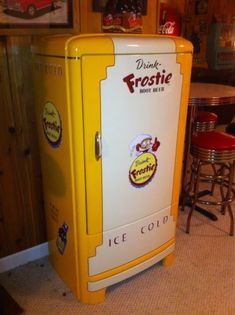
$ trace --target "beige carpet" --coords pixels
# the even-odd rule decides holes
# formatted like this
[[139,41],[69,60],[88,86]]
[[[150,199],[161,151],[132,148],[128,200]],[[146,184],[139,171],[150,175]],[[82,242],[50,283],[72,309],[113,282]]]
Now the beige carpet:
[[193,216],[191,226],[191,234],[187,235],[184,231],[187,211],[184,212],[180,212],[177,231],[176,254],[175,260],[172,266],[167,268],[162,267],[160,263],[154,266],[138,275],[111,287],[107,291],[105,303],[98,305],[84,305],[77,301],[52,269],[46,258],[34,262],[0,275],[0,282],[24,309],[28,315],[74,315],[78,314],[87,315],[99,314],[130,315],[164,315],[168,314],[181,315],[231,315],[235,314],[235,238],[228,235],[229,225],[229,215],[223,216],[219,214],[219,220],[215,222],[209,220],[197,213]]

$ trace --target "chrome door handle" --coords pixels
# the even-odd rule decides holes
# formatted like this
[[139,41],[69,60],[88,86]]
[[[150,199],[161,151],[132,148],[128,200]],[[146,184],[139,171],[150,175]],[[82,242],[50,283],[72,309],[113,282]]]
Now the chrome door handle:
[[97,131],[95,135],[95,152],[96,160],[99,160],[101,158],[102,154],[102,149],[101,136],[99,132]]

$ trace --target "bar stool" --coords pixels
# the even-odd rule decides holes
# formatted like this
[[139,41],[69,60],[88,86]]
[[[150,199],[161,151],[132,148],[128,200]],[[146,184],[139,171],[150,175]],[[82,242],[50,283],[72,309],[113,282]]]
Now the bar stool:
[[[234,233],[234,219],[231,204],[235,197],[235,191],[233,187],[234,172],[235,166],[235,137],[224,132],[210,131],[208,132],[202,132],[192,136],[190,152],[193,159],[191,166],[190,182],[185,192],[182,205],[183,209],[188,201],[191,206],[190,212],[189,212],[186,225],[186,233],[189,233],[191,218],[197,204],[213,205],[217,205],[221,206],[221,213],[224,214],[227,208],[230,218],[230,233],[231,237]],[[219,185],[221,198],[218,200],[214,201],[200,197],[199,187],[201,182],[211,183],[214,185]],[[213,169],[218,169],[211,174],[202,170],[203,168],[209,165],[213,166]]]
[[218,116],[215,113],[203,111],[198,111],[196,116],[194,120],[193,119],[192,129],[193,133],[198,132],[210,131],[215,129],[218,120]]
[[[190,134],[194,134],[194,135],[199,132],[210,131],[215,129],[218,120],[218,116],[214,113],[205,111],[203,111],[202,110],[197,112],[196,116],[193,120],[192,124],[192,128],[189,129],[190,133]],[[185,152],[185,161],[183,172],[183,183],[182,181],[183,190],[182,195],[184,195],[184,192],[186,184],[187,176],[185,175],[189,172],[187,172],[187,166],[189,159],[190,161],[189,149],[191,145],[191,135],[186,145],[187,148]],[[181,199],[180,203],[183,203],[181,202],[183,197],[181,197]],[[213,165],[212,168],[215,172]],[[182,210],[183,212],[183,207]]]

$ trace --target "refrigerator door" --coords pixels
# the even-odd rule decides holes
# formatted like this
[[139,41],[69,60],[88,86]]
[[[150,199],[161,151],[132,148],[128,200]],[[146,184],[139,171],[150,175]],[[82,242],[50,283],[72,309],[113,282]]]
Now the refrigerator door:
[[[101,128],[89,136],[94,138],[95,155],[98,163],[102,163],[102,193],[102,222],[103,244],[97,247],[96,256],[89,259],[90,276],[126,263],[151,251],[174,238],[175,224],[171,209],[172,192],[179,115],[182,78],[180,71],[180,66],[176,61],[176,54],[156,54],[134,55],[123,54],[115,56],[115,64],[107,68],[106,77],[100,81],[100,89],[101,103],[100,108]],[[86,152],[87,178],[87,191],[89,195],[89,187],[97,185],[92,180],[91,168],[96,167],[89,160],[91,145],[87,144]],[[88,234],[97,234],[88,223],[93,221],[89,207],[97,197],[95,192],[87,198]],[[86,64],[95,64],[100,62],[101,56],[85,56],[82,68],[86,69]],[[88,113],[86,98],[86,92],[84,98],[84,114],[90,121],[92,113]],[[85,125],[85,139],[92,129],[90,123],[89,127]],[[93,107],[93,116],[96,111]]]
[[[133,44],[124,45],[121,38],[113,38],[114,48],[114,54],[84,55],[81,58],[83,101],[85,153],[87,220],[87,232],[91,240],[97,240],[94,256],[89,257],[89,275],[94,276],[127,264],[141,259],[149,253],[153,255],[156,250],[174,244],[176,216],[172,209],[177,209],[177,199],[175,195],[175,168],[179,154],[177,149],[183,83],[182,66],[183,53],[177,54],[174,39],[167,39],[159,45],[157,39],[143,40],[133,40]],[[183,109],[185,115],[185,99]]]
[[180,72],[180,66],[176,62],[176,54],[148,54],[144,55],[115,55],[115,66],[108,68],[107,73],[107,78],[101,82],[102,166],[103,208],[103,228],[105,232],[144,218],[169,207],[171,203],[174,168],[178,125],[182,79]]

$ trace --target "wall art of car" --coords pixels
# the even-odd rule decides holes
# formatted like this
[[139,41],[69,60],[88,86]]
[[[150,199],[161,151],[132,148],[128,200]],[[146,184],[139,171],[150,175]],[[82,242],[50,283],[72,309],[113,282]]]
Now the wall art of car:
[[56,9],[57,7],[58,0],[4,0],[2,3],[3,7],[9,12],[10,11],[17,12],[22,14],[29,18],[34,18],[40,10],[48,8],[52,10]]

